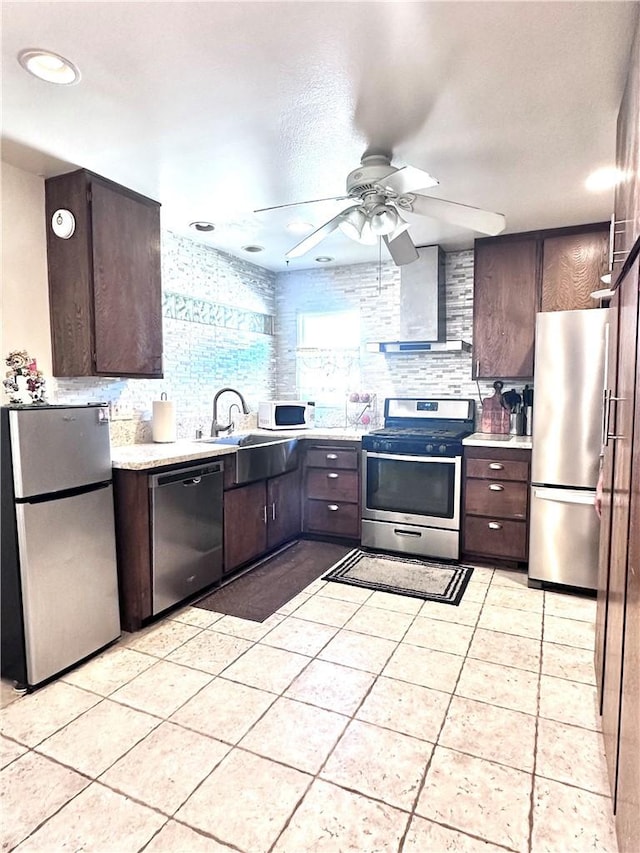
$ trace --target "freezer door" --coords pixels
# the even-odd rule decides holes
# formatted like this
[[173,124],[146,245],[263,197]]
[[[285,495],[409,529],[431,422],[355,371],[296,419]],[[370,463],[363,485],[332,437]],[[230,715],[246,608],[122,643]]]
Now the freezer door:
[[595,488],[602,440],[602,407],[605,382],[605,349],[609,309],[547,312],[536,315],[535,392],[533,416],[532,482],[576,488]]
[[595,491],[549,488],[533,486],[531,490],[530,517],[529,578],[533,580],[572,586],[593,590],[597,589],[600,522],[594,509]]
[[9,417],[15,492],[16,498],[20,498],[46,494],[110,480],[112,475],[111,468],[108,409],[104,407],[93,406],[89,407],[59,407],[10,410]]
[[118,637],[120,630],[112,489],[110,485],[74,496],[42,502],[17,504],[16,508],[28,681],[30,685],[35,685],[75,663]]

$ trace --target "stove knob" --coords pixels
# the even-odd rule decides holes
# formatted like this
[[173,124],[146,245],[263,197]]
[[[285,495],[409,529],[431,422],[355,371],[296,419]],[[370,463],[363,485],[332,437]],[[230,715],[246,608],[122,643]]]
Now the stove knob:
[[441,444],[438,449],[439,449],[439,452],[443,454],[446,453],[447,449],[447,448],[446,444]]
[[433,444],[429,443],[428,445],[427,443],[425,450],[427,451],[425,452],[432,453],[434,449],[434,448]]

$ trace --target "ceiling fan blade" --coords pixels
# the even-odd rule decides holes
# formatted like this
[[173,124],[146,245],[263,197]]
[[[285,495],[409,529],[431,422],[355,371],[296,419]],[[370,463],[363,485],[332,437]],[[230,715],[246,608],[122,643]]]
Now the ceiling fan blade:
[[419,255],[407,231],[403,231],[391,241],[387,235],[382,237],[396,265],[400,266],[408,264],[418,259]]
[[346,200],[350,198],[350,196],[339,196],[337,197],[331,197],[298,202],[279,205],[258,209],[253,211],[254,213],[258,213],[278,209],[321,202]]
[[417,168],[410,166],[404,166],[378,182],[384,188],[400,195],[408,193],[413,193],[421,189],[427,189],[439,184],[438,180],[426,172]]
[[461,226],[480,233],[493,236],[502,232],[506,226],[506,219],[504,215],[441,199],[417,194],[412,194],[407,197],[408,204],[402,200],[398,200],[400,208],[415,214],[428,216],[455,225]]
[[323,240],[323,239],[336,230],[348,212],[358,207],[360,205],[351,205],[329,220],[297,244],[285,254],[285,258],[295,258],[300,257]]

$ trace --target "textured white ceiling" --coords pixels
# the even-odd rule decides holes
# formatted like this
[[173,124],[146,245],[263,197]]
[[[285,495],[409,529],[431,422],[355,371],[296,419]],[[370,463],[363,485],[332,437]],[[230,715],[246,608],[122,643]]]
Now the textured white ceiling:
[[[613,193],[589,194],[582,184],[590,170],[614,161],[615,126],[639,4],[627,2],[290,2],[2,2],[2,159],[45,177],[83,166],[162,202],[163,226],[185,234],[188,221],[202,219],[216,223],[214,234],[197,239],[275,270],[286,268],[284,254],[298,239],[283,228],[293,217],[319,225],[341,208],[328,202],[254,215],[255,208],[342,194],[346,177],[369,145],[393,149],[395,165],[411,164],[435,175],[441,183],[430,194],[506,214],[509,232],[609,219]],[[31,77],[18,66],[16,54],[25,47],[43,47],[69,57],[83,72],[80,85],[59,88]],[[314,256],[329,254],[339,264],[378,259],[378,248],[358,246],[338,231],[289,268],[315,266]],[[413,219],[410,232],[417,245],[439,243],[446,248],[471,247],[476,235],[425,218]],[[260,255],[245,255],[241,247],[254,242],[266,247]]]

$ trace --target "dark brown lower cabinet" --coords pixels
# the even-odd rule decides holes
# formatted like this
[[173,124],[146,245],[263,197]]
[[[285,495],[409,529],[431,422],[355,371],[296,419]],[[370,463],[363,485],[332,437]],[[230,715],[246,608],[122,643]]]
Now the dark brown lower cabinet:
[[338,445],[328,441],[315,443],[304,450],[304,531],[315,536],[323,535],[342,538],[359,539],[361,519],[360,502],[360,447],[352,442],[343,442]]

